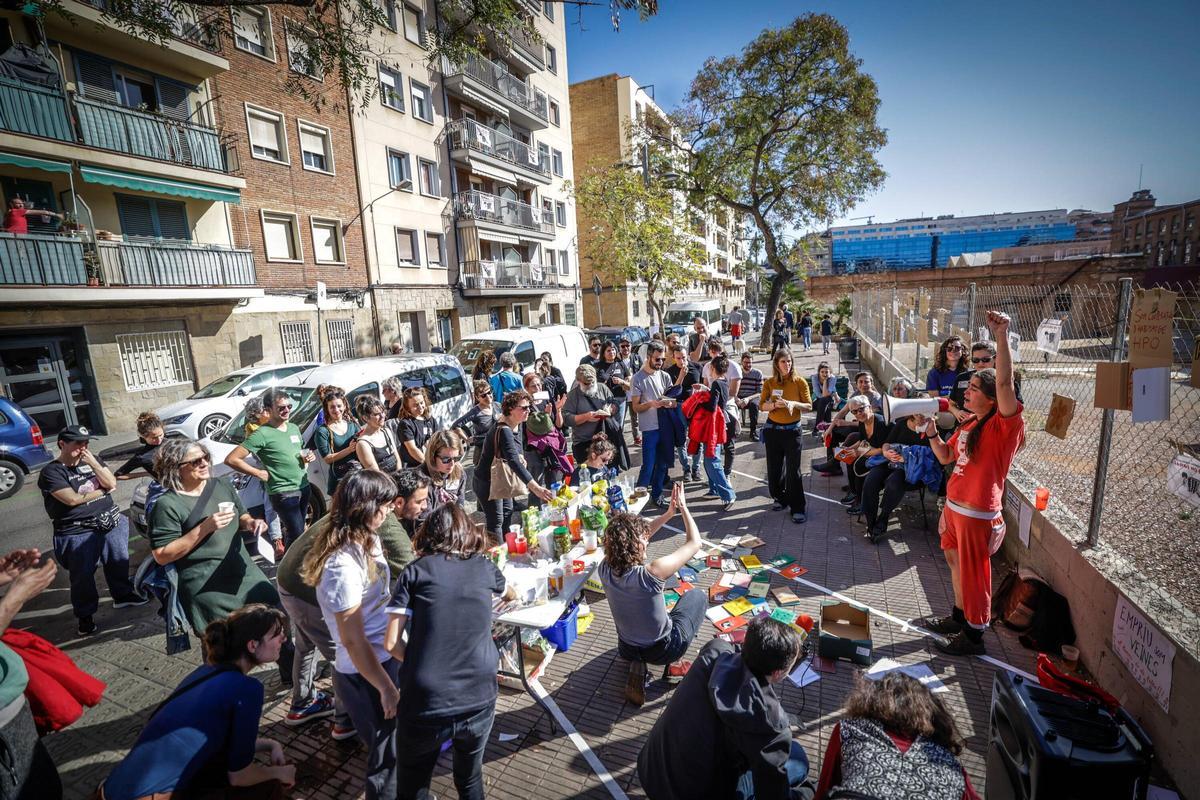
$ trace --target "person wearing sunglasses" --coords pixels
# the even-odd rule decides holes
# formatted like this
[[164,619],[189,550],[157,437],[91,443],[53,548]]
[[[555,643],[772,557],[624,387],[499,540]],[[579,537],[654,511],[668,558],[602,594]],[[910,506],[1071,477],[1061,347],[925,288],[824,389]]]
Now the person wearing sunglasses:
[[[256,478],[265,483],[269,502],[281,520],[285,548],[303,533],[309,501],[310,488],[307,476],[307,467],[316,457],[312,451],[304,449],[302,432],[290,419],[293,403],[291,395],[281,388],[270,388],[262,394],[263,405],[270,415],[269,419],[251,434],[226,457],[224,463],[232,469]],[[264,468],[254,467],[245,460],[250,453],[255,455]]]
[[472,487],[478,503],[485,516],[487,531],[499,542],[508,526],[516,518],[516,512],[526,506],[528,495],[492,498],[491,468],[497,458],[505,462],[528,491],[547,503],[554,499],[554,494],[538,482],[527,468],[519,441],[519,427],[528,420],[532,405],[532,397],[521,388],[507,393],[501,404],[501,414],[485,437],[480,457],[473,476]]
[[494,401],[493,392],[489,382],[483,379],[475,379],[472,384],[475,405],[451,424],[450,428],[466,441],[470,440],[472,463],[478,464],[485,435],[501,412],[500,404]]
[[[950,410],[960,424],[965,421],[972,415],[965,409],[964,402],[966,392],[971,380],[980,369],[994,369],[996,365],[996,347],[994,343],[989,341],[978,341],[972,344],[968,370],[959,374],[957,382],[949,397],[950,403]],[[1014,391],[1018,402],[1023,402],[1019,374],[1014,373]]]
[[436,431],[428,441],[423,464],[419,468],[431,481],[428,508],[422,516],[427,517],[432,510],[446,503],[463,506],[465,502],[465,476],[462,464],[463,458],[461,441],[457,434],[450,431]]
[[[847,506],[846,513],[853,515],[862,514],[861,501],[863,481],[869,469],[866,465],[867,460],[873,456],[882,455],[882,445],[886,442],[889,428],[885,423],[882,415],[874,413],[867,396],[856,395],[848,400],[850,415],[857,423],[857,436],[854,443],[855,461],[844,463],[850,489],[840,502]],[[847,437],[847,446],[851,446]]]
[[934,367],[928,371],[925,389],[933,396],[949,397],[957,382],[961,373],[967,370],[966,348],[961,338],[957,336],[951,336],[942,342],[935,359]]

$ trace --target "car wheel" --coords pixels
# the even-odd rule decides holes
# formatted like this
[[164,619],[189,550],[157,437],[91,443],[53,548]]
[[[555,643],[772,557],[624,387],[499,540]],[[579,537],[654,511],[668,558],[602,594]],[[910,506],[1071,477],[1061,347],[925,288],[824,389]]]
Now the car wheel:
[[306,530],[315,521],[325,515],[326,511],[326,506],[325,501],[321,493],[314,488],[310,490],[308,506],[306,510],[305,526]]
[[0,459],[0,500],[8,498],[20,490],[24,483],[25,477],[25,472],[19,464],[5,459]]
[[221,414],[211,414],[203,419],[198,426],[198,433],[200,438],[210,438],[225,428],[231,418]]

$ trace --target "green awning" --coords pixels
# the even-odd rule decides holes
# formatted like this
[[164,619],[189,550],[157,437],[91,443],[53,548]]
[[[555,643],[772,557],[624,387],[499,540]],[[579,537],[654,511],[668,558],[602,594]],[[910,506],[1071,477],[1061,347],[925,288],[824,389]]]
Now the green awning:
[[20,167],[50,172],[71,173],[71,163],[45,159],[5,152],[0,152],[0,164],[8,164]]
[[85,181],[102,184],[119,188],[221,202],[240,203],[240,192],[235,189],[205,185],[170,179],[134,174],[108,168],[89,166],[81,166],[80,171]]

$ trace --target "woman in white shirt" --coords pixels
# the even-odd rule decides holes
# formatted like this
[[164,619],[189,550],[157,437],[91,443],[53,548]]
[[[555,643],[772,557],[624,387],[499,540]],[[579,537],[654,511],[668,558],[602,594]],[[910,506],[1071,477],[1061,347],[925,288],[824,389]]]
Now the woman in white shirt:
[[400,662],[391,657],[384,644],[389,619],[386,612],[391,586],[389,570],[377,532],[392,509],[397,492],[394,480],[381,472],[365,469],[344,478],[331,501],[330,524],[314,540],[300,570],[304,581],[317,589],[317,600],[336,647],[333,686],[367,750],[366,794],[368,800],[396,798],[396,722]]

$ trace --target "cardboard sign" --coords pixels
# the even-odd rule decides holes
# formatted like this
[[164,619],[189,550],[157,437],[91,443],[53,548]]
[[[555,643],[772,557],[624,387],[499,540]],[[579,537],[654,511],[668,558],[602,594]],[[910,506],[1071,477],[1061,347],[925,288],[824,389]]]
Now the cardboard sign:
[[1193,354],[1190,384],[1193,388],[1200,388],[1200,363],[1200,343],[1199,341]]
[[930,341],[929,332],[930,322],[925,319],[919,319],[917,324],[916,339],[919,346],[928,346]]
[[1159,288],[1149,290],[1137,289],[1132,307],[1129,325],[1129,360],[1135,369],[1150,367],[1171,367],[1173,360],[1173,315],[1177,297],[1176,293]]
[[927,316],[930,308],[930,296],[921,291],[918,297],[918,313],[922,316]]
[[1173,643],[1122,595],[1118,595],[1114,615],[1112,642],[1113,649],[1134,678],[1155,700],[1168,714],[1172,680],[1172,665],[1176,649]]
[[1097,362],[1096,367],[1094,406],[1098,408],[1107,408],[1119,410],[1132,410],[1132,372],[1129,362]]
[[1167,421],[1170,416],[1170,367],[1157,367],[1153,368],[1132,369],[1132,422],[1137,423]]
[[1014,332],[1010,331],[1008,335],[1011,359],[1014,363],[1021,361],[1021,356],[1020,349],[1021,339],[1020,335]]
[[1052,397],[1049,413],[1045,427],[1046,432],[1061,439],[1065,439],[1069,425],[1075,412],[1076,402],[1073,398],[1055,393]]
[[1167,479],[1168,490],[1173,494],[1194,506],[1200,508],[1200,459],[1189,454],[1181,453],[1174,457],[1168,466]]
[[1044,352],[1055,354],[1059,353],[1062,320],[1052,319],[1044,319],[1039,325],[1036,333],[1037,349]]

